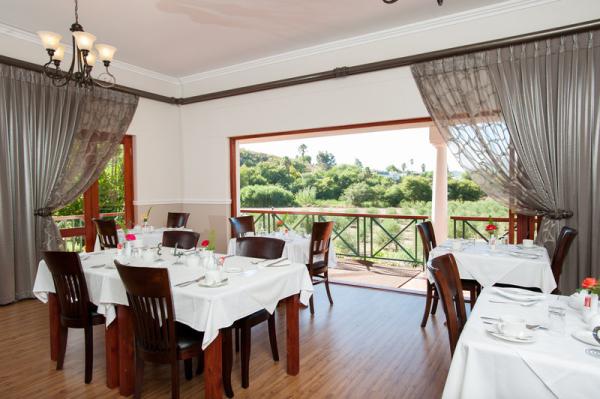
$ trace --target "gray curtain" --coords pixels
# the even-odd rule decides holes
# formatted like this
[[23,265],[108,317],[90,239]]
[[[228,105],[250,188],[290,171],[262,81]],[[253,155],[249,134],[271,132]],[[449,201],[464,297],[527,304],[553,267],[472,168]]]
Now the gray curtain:
[[30,296],[38,261],[43,250],[60,248],[62,244],[59,232],[51,217],[53,211],[69,203],[81,195],[98,176],[109,159],[113,156],[134,114],[137,104],[137,97],[100,88],[89,90],[68,86],[60,88],[54,87],[51,81],[39,73],[0,64],[0,151],[5,155],[0,163],[0,249],[2,256],[0,266],[0,305]]
[[600,100],[600,36],[597,31],[555,39],[423,63],[411,68],[429,112],[448,143],[450,149],[462,166],[469,171],[487,194],[519,213],[545,216],[537,241],[552,251],[560,227],[566,223],[580,232],[570,252],[561,282],[562,288],[567,291],[576,287],[583,277],[600,274],[600,214],[594,205],[600,198],[599,158]]

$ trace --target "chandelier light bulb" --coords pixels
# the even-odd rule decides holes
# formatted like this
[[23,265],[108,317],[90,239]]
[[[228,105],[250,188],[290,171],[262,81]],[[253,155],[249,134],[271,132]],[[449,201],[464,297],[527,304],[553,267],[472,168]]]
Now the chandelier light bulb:
[[92,67],[95,65],[97,57],[95,52],[94,51],[90,51],[85,58],[86,64],[91,67]]
[[106,44],[96,44],[96,48],[98,52],[98,57],[101,61],[106,62],[111,62],[117,49],[113,46]]
[[60,43],[56,49],[52,57],[53,62],[54,61],[63,61],[65,54],[65,47],[61,44]]
[[50,50],[55,50],[59,47],[61,39],[62,39],[62,35],[49,31],[38,31],[37,33],[40,38],[45,49]]
[[74,31],[73,35],[75,39],[77,47],[81,50],[88,51],[92,50],[96,37],[92,34],[87,32],[81,31]]

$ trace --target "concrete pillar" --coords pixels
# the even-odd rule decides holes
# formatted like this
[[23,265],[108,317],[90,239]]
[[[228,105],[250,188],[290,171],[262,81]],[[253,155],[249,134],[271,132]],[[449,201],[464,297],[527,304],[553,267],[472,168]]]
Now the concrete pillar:
[[447,165],[447,145],[436,127],[430,127],[429,135],[430,142],[436,150],[436,166],[433,175],[432,200],[432,220],[438,244],[444,241],[448,238],[448,191],[447,184],[448,180]]

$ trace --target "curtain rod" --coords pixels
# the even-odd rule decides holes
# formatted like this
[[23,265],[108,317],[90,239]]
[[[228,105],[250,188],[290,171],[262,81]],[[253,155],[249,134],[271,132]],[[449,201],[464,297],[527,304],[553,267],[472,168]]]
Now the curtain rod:
[[[569,34],[573,34],[600,29],[600,19],[593,20],[545,30],[477,43],[385,60],[358,65],[338,67],[330,70],[251,85],[188,97],[178,98],[165,96],[125,86],[117,85],[112,89],[157,101],[180,105],[202,102],[298,85],[320,81],[408,66],[419,63],[481,51],[527,43],[540,40],[549,39]],[[23,68],[40,72],[43,70],[40,65],[0,55],[0,63],[17,66]]]

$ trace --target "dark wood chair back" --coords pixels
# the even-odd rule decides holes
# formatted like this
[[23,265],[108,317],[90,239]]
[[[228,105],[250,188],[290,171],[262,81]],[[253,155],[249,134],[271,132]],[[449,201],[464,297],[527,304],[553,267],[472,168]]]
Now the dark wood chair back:
[[441,300],[446,317],[446,322],[449,335],[451,354],[453,354],[461,332],[467,320],[466,313],[465,303],[463,295],[463,289],[455,259],[452,254],[447,254],[432,259],[432,265],[427,267],[434,279],[436,289]]
[[73,252],[47,251],[43,253],[44,259],[52,275],[54,283],[56,294],[59,299],[61,319],[65,327],[81,328],[91,323],[90,316],[90,307],[89,296],[86,282],[80,260],[79,255]]
[[168,212],[167,219],[166,227],[169,228],[177,228],[186,227],[190,214],[191,213],[184,213]]
[[231,226],[231,236],[234,238],[244,237],[246,233],[255,233],[254,218],[253,216],[242,216],[238,217],[234,217],[228,218]]
[[333,221],[327,222],[313,222],[309,255],[309,264],[314,264],[314,255],[323,255],[324,267],[328,266],[328,262],[331,239],[331,237],[333,230]]
[[119,242],[117,231],[116,222],[112,219],[98,219],[94,218],[92,220],[96,228],[97,233],[99,240],[100,246],[102,250],[112,248],[116,248]]
[[191,249],[197,247],[200,235],[199,233],[188,231],[165,231],[163,234],[162,245],[168,247],[175,247],[176,243],[178,248],[183,249]]
[[578,233],[577,230],[570,227],[564,226],[561,230],[557,239],[555,250],[552,258],[551,265],[552,271],[558,288],[563,266],[564,261],[567,255],[571,245]]
[[270,259],[276,259],[281,257],[285,245],[285,241],[279,239],[264,237],[242,237],[236,239],[236,255],[255,258]]
[[170,283],[167,268],[126,266],[115,260],[116,267],[126,290],[129,306],[132,312],[136,345],[136,349],[141,351],[142,357],[150,361],[168,363],[177,356],[177,338],[175,330],[175,318]]
[[422,242],[423,248],[424,262],[428,262],[431,250],[437,246],[436,241],[435,235],[432,223],[429,221],[425,221],[417,225],[417,229],[419,233]]

